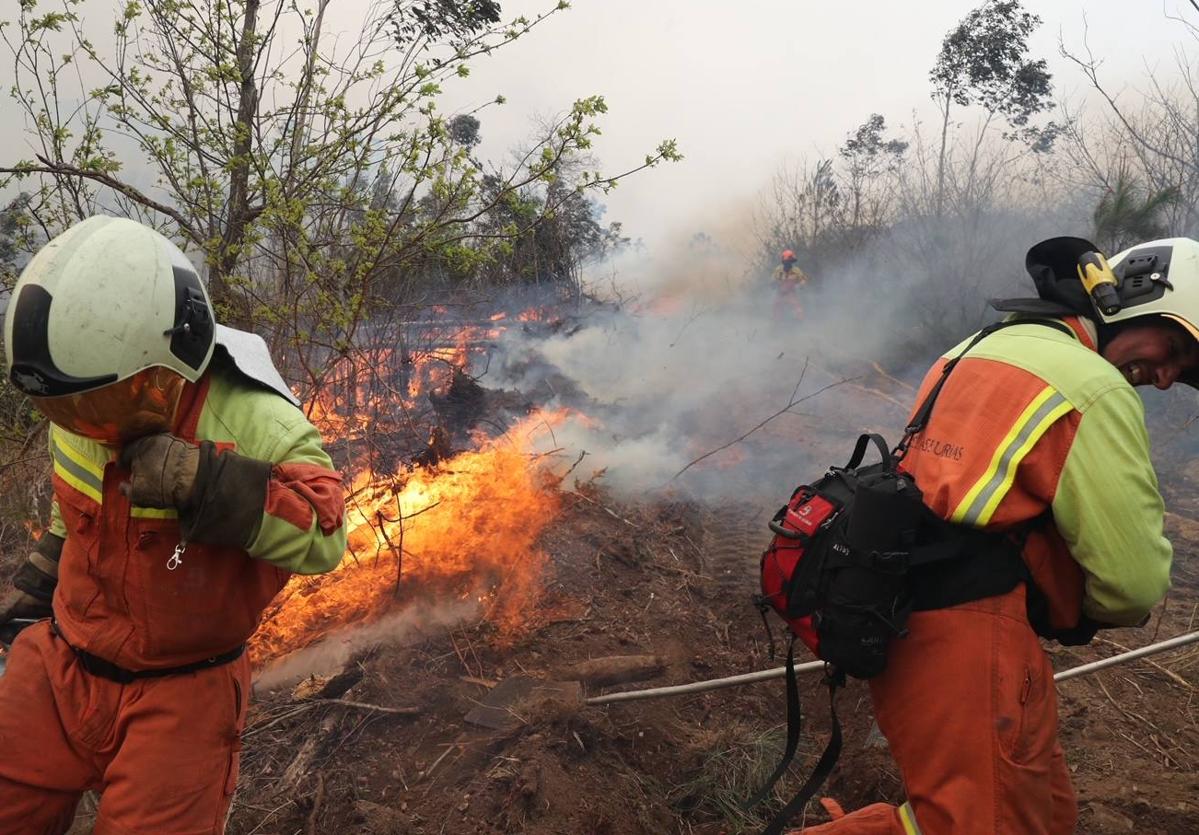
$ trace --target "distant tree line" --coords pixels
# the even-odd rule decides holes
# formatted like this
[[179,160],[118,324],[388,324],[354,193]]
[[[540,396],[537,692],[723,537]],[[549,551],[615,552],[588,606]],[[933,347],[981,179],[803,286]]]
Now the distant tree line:
[[[759,245],[755,271],[765,277],[784,248],[796,250],[800,265],[825,293],[846,289],[886,310],[904,308],[908,350],[895,354],[901,362],[963,334],[991,315],[984,299],[1020,290],[1023,250],[1041,238],[1064,233],[1090,237],[1110,255],[1138,241],[1169,235],[1199,236],[1199,112],[1199,71],[1182,50],[1172,71],[1150,71],[1140,94],[1112,92],[1100,71],[1100,59],[1084,47],[1080,55],[1062,42],[1061,53],[1078,67],[1094,92],[1089,110],[1055,99],[1046,60],[1029,55],[1028,39],[1041,21],[1015,0],[985,0],[946,34],[930,71],[930,95],[942,116],[932,134],[919,121],[902,130],[892,129],[883,115],[874,113],[849,134],[834,156],[790,163],[778,172],[764,193],[755,223]],[[1199,37],[1195,23],[1179,19],[1182,37]],[[896,326],[876,311],[879,327]]]

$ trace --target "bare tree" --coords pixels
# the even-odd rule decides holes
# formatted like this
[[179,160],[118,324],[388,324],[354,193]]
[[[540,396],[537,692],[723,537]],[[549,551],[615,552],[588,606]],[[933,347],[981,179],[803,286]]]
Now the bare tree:
[[[1078,67],[1100,101],[1100,114],[1065,107],[1070,118],[1067,151],[1076,168],[1081,185],[1094,190],[1096,203],[1105,199],[1111,204],[1111,195],[1124,194],[1119,202],[1127,208],[1136,202],[1127,200],[1130,182],[1143,187],[1146,204],[1152,206],[1159,230],[1178,235],[1199,235],[1199,108],[1199,69],[1190,53],[1182,47],[1176,48],[1173,74],[1151,69],[1140,86],[1116,91],[1101,77],[1101,60],[1094,55],[1084,35],[1082,47],[1074,50],[1060,42],[1061,53]],[[1189,37],[1199,41],[1199,29],[1188,20],[1176,19]]]
[[[100,208],[148,220],[201,256],[222,318],[270,332],[277,356],[306,393],[316,390],[332,360],[352,350],[367,321],[421,300],[421,277],[432,256],[464,273],[492,258],[506,242],[524,235],[577,191],[605,191],[627,174],[679,157],[673,142],[663,142],[642,161],[615,175],[582,168],[564,180],[565,161],[587,153],[608,105],[600,95],[579,99],[527,144],[523,154],[482,186],[484,172],[463,131],[476,112],[444,116],[437,107],[443,84],[469,73],[471,59],[509,45],[568,4],[498,25],[498,3],[371,2],[354,38],[330,39],[324,25],[331,0],[145,0],[121,4],[111,49],[92,42],[78,13],[79,0],[60,0],[55,12],[26,2],[2,32],[16,69],[14,100],[25,116],[37,154],[0,166],[0,185],[19,179],[32,196],[25,211],[46,237]],[[481,223],[491,210],[514,196],[557,183],[556,191],[518,224],[496,229]]]

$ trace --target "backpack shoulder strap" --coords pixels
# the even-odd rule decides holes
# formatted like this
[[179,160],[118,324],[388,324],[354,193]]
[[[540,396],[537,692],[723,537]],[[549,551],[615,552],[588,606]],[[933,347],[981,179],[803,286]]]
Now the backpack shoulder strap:
[[934,404],[950,373],[960,360],[983,339],[996,331],[1012,326],[1034,324],[1052,328],[1068,335],[1072,338],[1076,338],[1072,330],[1060,321],[1048,319],[1017,319],[993,323],[980,330],[962,351],[943,365],[941,375],[915,413],[910,423],[906,426],[904,435],[894,452],[896,460],[902,459],[913,437],[923,430],[929,421]]

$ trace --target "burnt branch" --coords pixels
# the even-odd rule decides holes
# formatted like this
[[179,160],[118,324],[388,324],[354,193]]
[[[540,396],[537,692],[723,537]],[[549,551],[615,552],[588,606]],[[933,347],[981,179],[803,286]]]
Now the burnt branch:
[[804,368],[788,402],[784,407],[767,417],[738,437],[718,447],[707,452],[690,462],[675,474],[666,484],[672,483],[695,465],[745,440],[777,418],[789,412],[797,405],[813,398],[829,390],[845,384],[853,382],[861,378],[847,378],[828,384],[813,392],[802,397],[798,397],[798,391],[803,381],[808,365],[805,359]]

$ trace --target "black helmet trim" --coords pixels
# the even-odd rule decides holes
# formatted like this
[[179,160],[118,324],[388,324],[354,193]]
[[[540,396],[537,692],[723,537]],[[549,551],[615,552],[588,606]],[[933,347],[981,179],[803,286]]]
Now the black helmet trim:
[[1167,289],[1173,289],[1168,278],[1173,246],[1166,245],[1138,246],[1128,251],[1124,259],[1112,269],[1120,281],[1118,292],[1123,308],[1127,309],[1161,299]]
[[49,344],[49,319],[52,296],[44,287],[30,283],[22,289],[10,314],[13,318],[11,382],[20,390],[29,396],[46,397],[65,396],[92,390],[117,381],[119,375],[113,374],[85,378],[75,377],[60,370],[51,356]]
[[215,323],[199,278],[195,272],[184,267],[174,266],[173,271],[176,299],[174,324],[163,334],[171,336],[170,352],[190,367],[198,370],[207,358],[214,339]]
[[991,307],[1000,312],[1055,317],[1080,315],[1078,311],[1060,303],[1039,298],[993,298],[988,300]]
[[[1077,314],[1100,320],[1087,291],[1079,277],[1079,259],[1088,253],[1099,252],[1098,246],[1085,239],[1072,237],[1057,237],[1040,242],[1030,249],[1026,257],[1026,269],[1033,280],[1040,299],[1051,305],[1061,306]],[[1136,247],[1118,264],[1113,266],[1112,271],[1117,281],[1116,292],[1122,310],[1160,300],[1171,286],[1168,275],[1172,246],[1166,245]]]

